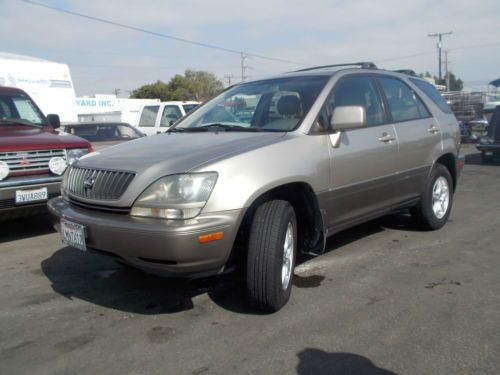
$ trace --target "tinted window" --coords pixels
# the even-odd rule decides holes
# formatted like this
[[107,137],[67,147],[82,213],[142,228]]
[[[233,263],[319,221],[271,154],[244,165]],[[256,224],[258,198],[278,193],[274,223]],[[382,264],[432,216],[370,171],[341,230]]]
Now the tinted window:
[[185,112],[187,114],[192,110],[198,106],[198,104],[185,104],[183,105],[182,105]]
[[139,126],[144,127],[154,127],[158,111],[159,111],[159,106],[147,106],[143,108],[143,109],[139,123]]
[[380,98],[373,81],[370,77],[362,76],[355,77],[349,77],[342,80],[335,88],[327,103],[328,107],[329,107],[327,111],[331,115],[336,107],[343,106],[361,106],[365,108],[366,116],[366,125],[371,126],[385,123],[385,117]]
[[383,90],[386,96],[392,118],[394,122],[401,122],[430,117],[430,113],[429,112],[421,100],[411,88],[399,79],[391,78],[379,78]]
[[434,86],[428,82],[416,79],[410,79],[413,83],[427,95],[442,111],[446,113],[453,113],[445,100]]

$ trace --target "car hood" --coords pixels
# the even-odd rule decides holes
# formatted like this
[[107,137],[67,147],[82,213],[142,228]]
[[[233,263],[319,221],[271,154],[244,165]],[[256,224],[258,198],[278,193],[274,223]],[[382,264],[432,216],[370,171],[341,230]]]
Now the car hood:
[[19,151],[39,149],[64,148],[73,148],[78,147],[85,148],[89,147],[89,143],[79,137],[68,135],[60,135],[50,132],[48,132],[43,129],[13,126],[0,126],[0,151]]
[[107,148],[79,159],[78,167],[131,171],[140,174],[164,175],[187,172],[206,164],[269,144],[281,137],[284,133],[271,132],[263,133],[233,132],[204,132],[200,133],[166,133],[138,139]]

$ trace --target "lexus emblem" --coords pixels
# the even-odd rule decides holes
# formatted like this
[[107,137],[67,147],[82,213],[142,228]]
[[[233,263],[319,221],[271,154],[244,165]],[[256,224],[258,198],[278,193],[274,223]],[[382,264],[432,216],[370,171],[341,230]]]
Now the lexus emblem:
[[90,176],[86,178],[83,183],[85,189],[88,190],[92,189],[93,186],[95,182],[95,178],[92,176]]

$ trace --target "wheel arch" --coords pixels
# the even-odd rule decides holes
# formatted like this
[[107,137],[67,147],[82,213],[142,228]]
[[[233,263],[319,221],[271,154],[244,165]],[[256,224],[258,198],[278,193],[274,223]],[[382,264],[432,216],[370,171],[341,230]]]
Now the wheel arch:
[[452,178],[453,186],[453,191],[455,191],[457,183],[457,169],[456,165],[457,159],[454,154],[450,153],[447,153],[440,156],[440,157],[435,160],[434,164],[440,164],[446,167],[449,171]]
[[237,251],[237,249],[244,250],[247,244],[250,224],[251,224],[256,210],[259,206],[268,201],[273,200],[283,200],[289,202],[292,206],[295,212],[297,222],[298,250],[312,249],[319,247],[323,248],[324,236],[324,224],[317,197],[310,185],[304,182],[293,182],[274,187],[262,193],[253,200],[246,211],[244,216],[240,224],[231,256],[234,259],[245,253],[244,251]]

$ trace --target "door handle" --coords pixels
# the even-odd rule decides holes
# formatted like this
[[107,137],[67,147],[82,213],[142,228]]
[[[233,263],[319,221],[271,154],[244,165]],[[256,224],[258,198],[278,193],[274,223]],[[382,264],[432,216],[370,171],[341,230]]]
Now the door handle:
[[387,143],[391,143],[392,141],[396,140],[396,137],[391,134],[385,133],[383,133],[381,137],[377,139],[381,142]]
[[427,131],[432,134],[435,134],[439,132],[439,129],[433,124],[431,125],[430,125]]

